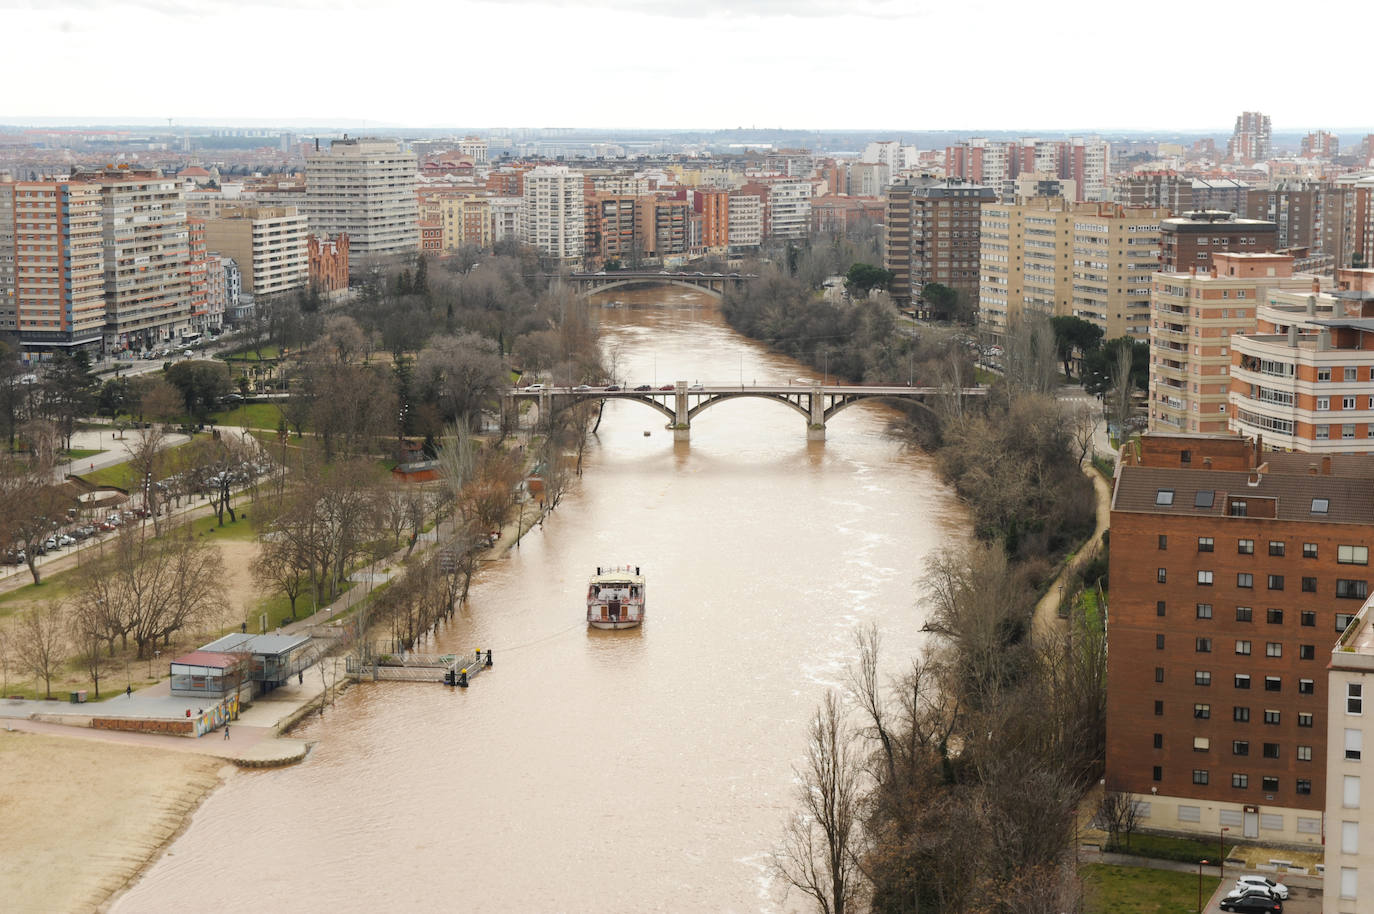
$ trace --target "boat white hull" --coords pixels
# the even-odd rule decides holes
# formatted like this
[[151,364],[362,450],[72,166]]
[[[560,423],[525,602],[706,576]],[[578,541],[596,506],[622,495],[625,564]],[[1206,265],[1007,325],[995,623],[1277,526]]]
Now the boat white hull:
[[641,620],[625,620],[615,621],[589,620],[589,625],[595,628],[605,630],[612,630],[625,629],[637,627],[641,624]]

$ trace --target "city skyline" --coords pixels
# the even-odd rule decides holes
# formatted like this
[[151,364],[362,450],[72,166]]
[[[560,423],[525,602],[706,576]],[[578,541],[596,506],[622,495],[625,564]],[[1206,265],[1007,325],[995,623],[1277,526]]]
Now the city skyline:
[[[1356,130],[1342,93],[1314,93],[1291,82],[1280,68],[1247,70],[1247,77],[1196,93],[1171,92],[1168,105],[1122,105],[1122,85],[1145,77],[1152,86],[1172,72],[1186,86],[1217,68],[1191,41],[1153,41],[1136,14],[1109,15],[1085,0],[1068,0],[1050,20],[1018,21],[1015,28],[983,28],[979,25],[1016,17],[1010,3],[986,2],[958,12],[885,0],[844,3],[827,0],[672,3],[661,0],[589,0],[574,7],[554,0],[469,0],[438,10],[413,2],[288,0],[269,9],[217,0],[68,0],[40,5],[33,0],[0,0],[6,18],[28,39],[11,47],[0,75],[21,86],[26,74],[45,73],[44,93],[12,96],[0,113],[4,123],[98,123],[336,124],[369,130],[522,123],[554,127],[601,125],[601,129],[728,129],[732,127],[858,130],[894,129],[1123,130],[1224,131],[1239,110],[1264,110],[1280,133],[1313,128]],[[1189,35],[1225,35],[1227,47],[1261,47],[1282,10],[1272,1],[1242,18],[1223,8],[1174,5],[1148,18],[1160,24],[1186,14]],[[167,60],[183,47],[189,65],[209,46],[222,51],[200,78],[142,80],[134,60]],[[1330,87],[1357,83],[1355,54],[1324,57]],[[209,73],[236,63],[232,96],[217,92]],[[103,74],[127,80],[95,97],[88,84]],[[457,67],[438,71],[425,61],[450,56]],[[587,45],[614,50],[589,55]],[[82,64],[52,67],[56,58]]]

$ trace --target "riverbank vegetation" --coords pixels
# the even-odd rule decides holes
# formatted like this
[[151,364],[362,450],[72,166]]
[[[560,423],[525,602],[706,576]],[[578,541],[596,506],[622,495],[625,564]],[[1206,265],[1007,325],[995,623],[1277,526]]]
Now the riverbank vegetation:
[[1100,770],[1105,738],[1105,631],[1073,614],[1059,636],[1033,637],[1034,608],[1065,557],[1094,529],[1095,500],[1081,465],[1090,444],[1091,424],[1054,400],[1061,350],[1050,322],[1031,320],[1010,328],[1003,371],[984,397],[960,397],[955,390],[975,383],[970,337],[961,330],[904,323],[886,295],[828,296],[787,262],[749,267],[761,277],[754,285],[727,295],[721,309],[733,327],[843,381],[870,384],[909,384],[948,390],[908,416],[907,434],[927,452],[970,510],[975,542],[968,548],[935,553],[921,572],[921,596],[932,644],[890,682],[879,675],[880,635],[875,628],[860,633],[843,704],[829,695],[810,723],[807,755],[798,773],[800,811],[788,826],[775,862],[781,876],[827,912],[1069,912],[1082,910],[1082,890],[1070,855],[1078,804]]

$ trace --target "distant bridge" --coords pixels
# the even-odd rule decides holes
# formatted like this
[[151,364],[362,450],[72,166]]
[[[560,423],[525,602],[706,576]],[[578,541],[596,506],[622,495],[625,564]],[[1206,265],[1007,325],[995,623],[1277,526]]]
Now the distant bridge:
[[674,285],[703,291],[717,298],[721,297],[728,288],[738,287],[758,277],[751,274],[729,273],[711,273],[676,271],[629,271],[621,270],[592,273],[573,273],[569,278],[582,294],[591,294],[617,288],[639,286]]
[[673,431],[675,440],[689,440],[691,420],[706,409],[728,400],[747,398],[772,400],[798,412],[807,420],[808,440],[824,440],[827,421],[844,409],[860,401],[871,399],[902,400],[928,406],[930,401],[951,395],[985,397],[989,391],[987,387],[953,388],[896,386],[797,385],[775,386],[689,386],[685,380],[656,389],[610,389],[603,387],[547,387],[539,385],[523,388],[510,388],[503,392],[503,407],[513,411],[517,401],[537,401],[542,416],[549,416],[553,407],[591,400],[619,399],[641,402],[668,417],[667,428]]

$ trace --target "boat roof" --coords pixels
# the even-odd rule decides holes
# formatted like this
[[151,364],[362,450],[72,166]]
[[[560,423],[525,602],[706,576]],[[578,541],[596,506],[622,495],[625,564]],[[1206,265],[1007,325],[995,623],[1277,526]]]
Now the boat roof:
[[637,572],[634,566],[621,566],[607,567],[603,566],[598,573],[591,576],[590,583],[632,582],[642,584],[645,579],[643,575]]

